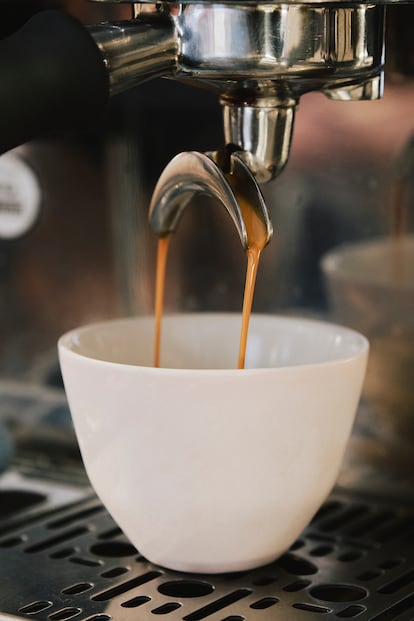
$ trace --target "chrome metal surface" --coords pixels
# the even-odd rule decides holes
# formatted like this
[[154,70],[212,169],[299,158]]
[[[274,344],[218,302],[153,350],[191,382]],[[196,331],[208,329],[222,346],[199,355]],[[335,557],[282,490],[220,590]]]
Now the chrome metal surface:
[[[140,2],[136,2],[136,0],[89,0],[89,2],[107,4],[131,4],[137,6],[137,7],[142,4],[154,4],[153,0],[140,0]],[[413,3],[413,0],[379,0],[374,3],[376,4],[388,5],[409,4]],[[212,0],[181,0],[180,4],[202,4],[206,5],[214,3]],[[352,4],[356,5],[373,4],[372,0],[351,0],[348,5]],[[302,0],[301,4],[311,4],[318,5],[322,4],[320,0]],[[324,4],[344,4],[344,0],[326,0],[322,3]],[[257,0],[244,0],[243,4],[248,5],[255,5]],[[275,4],[275,0],[261,0],[261,4]],[[221,0],[220,4],[232,4],[235,0]],[[282,4],[297,4],[297,0],[287,0]],[[172,0],[163,0],[165,4],[177,4]]]
[[[371,77],[379,73],[384,62],[383,51],[384,8],[376,5],[320,6],[308,6],[301,4],[271,4],[259,3],[254,5],[213,3],[207,5],[193,3],[170,6],[166,4],[154,5],[148,10],[143,6],[138,19],[117,23],[106,23],[88,27],[100,48],[112,80],[117,86],[117,90],[125,90],[138,81],[171,70],[177,78],[191,77],[206,80],[210,87],[221,92],[237,92],[241,89],[240,100],[246,102],[255,92],[276,94],[292,92],[298,95],[311,90]],[[166,59],[159,58],[164,54]]]
[[149,18],[146,20],[99,24],[88,28],[99,48],[108,71],[110,83],[110,90],[113,95],[132,88],[148,79],[163,75],[172,74],[175,68],[178,54],[178,44],[175,30],[171,21],[167,18],[154,21]]
[[240,155],[260,183],[269,181],[282,171],[288,160],[290,150],[296,106],[297,101],[291,98],[281,99],[266,97],[257,100],[251,105],[243,105],[238,102],[234,103],[228,98],[223,97],[224,133],[226,144],[238,145],[241,149]]
[[384,75],[382,71],[379,74],[364,81],[354,84],[344,85],[324,89],[323,91],[326,96],[331,99],[341,101],[369,101],[379,99],[382,97],[384,88]]
[[288,158],[296,104],[301,94],[319,89],[333,99],[349,100],[376,99],[382,95],[382,71],[384,59],[384,7],[371,4],[317,5],[298,3],[194,3],[139,4],[135,8],[136,19],[119,24],[103,24],[89,28],[100,49],[109,72],[112,93],[119,93],[155,76],[163,75],[193,82],[217,92],[224,106],[225,141],[245,152],[245,161],[260,182],[270,181],[282,170]]
[[[242,3],[226,4],[195,4],[183,5],[173,13],[181,44],[179,65],[181,72],[204,78],[237,79],[287,79],[291,77],[311,78],[314,85],[323,84],[377,72],[383,63],[383,30],[384,8],[373,5],[321,6],[308,6],[301,4],[266,4],[246,5]],[[300,94],[302,88],[299,84],[297,90]],[[289,87],[296,90],[293,84]]]
[[149,219],[153,230],[158,236],[164,236],[174,232],[185,208],[196,194],[204,194],[219,201],[229,214],[237,230],[242,244],[245,249],[250,245],[242,213],[238,204],[243,200],[249,202],[262,219],[268,234],[267,241],[271,238],[273,231],[269,215],[260,190],[247,165],[243,160],[243,155],[238,152],[230,155],[225,165],[228,165],[228,172],[218,165],[219,157],[217,153],[208,155],[196,152],[186,152],[178,155],[168,164],[162,173],[154,190],[150,205]]
[[[256,621],[279,621],[330,618],[356,618],[360,621],[412,620],[414,604],[414,584],[413,509],[350,496],[337,492],[331,496],[298,540],[284,556],[269,565],[245,572],[224,575],[200,575],[168,571],[147,561],[126,538],[103,507],[95,497],[79,498],[77,502],[49,505],[25,522],[16,515],[15,523],[0,521],[1,578],[0,583],[0,618],[34,619],[41,621],[76,619],[80,621],[111,621],[146,620],[155,615],[166,615],[173,621]],[[38,482],[26,481],[27,496],[37,492]],[[0,486],[0,499],[5,491]]]

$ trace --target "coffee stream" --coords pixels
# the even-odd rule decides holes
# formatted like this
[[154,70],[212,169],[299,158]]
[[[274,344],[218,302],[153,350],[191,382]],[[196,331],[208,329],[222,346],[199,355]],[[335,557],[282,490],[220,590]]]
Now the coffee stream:
[[157,251],[156,275],[155,304],[155,324],[154,347],[154,367],[158,368],[160,365],[161,330],[164,297],[165,285],[166,265],[170,238],[169,236],[159,237]]
[[[243,217],[248,242],[247,253],[247,265],[243,303],[242,318],[238,360],[238,368],[243,369],[245,365],[245,360],[249,325],[256,279],[261,252],[267,243],[267,231],[264,223],[252,205],[242,197],[238,195],[238,204]],[[169,236],[159,238],[158,242],[156,276],[155,301],[155,326],[154,349],[154,367],[160,367],[161,330],[165,281],[166,266],[169,243]]]
[[249,325],[255,286],[261,252],[267,243],[267,230],[262,220],[260,219],[252,205],[239,197],[239,207],[241,211],[245,225],[247,235],[248,245],[246,252],[247,256],[247,265],[244,294],[242,316],[242,322],[239,348],[238,363],[238,368],[243,369],[245,365],[245,360]]

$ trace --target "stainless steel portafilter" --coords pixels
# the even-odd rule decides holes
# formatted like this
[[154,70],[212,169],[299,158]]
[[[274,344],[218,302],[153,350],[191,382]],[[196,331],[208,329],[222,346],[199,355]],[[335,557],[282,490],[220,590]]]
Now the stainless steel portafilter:
[[163,75],[216,91],[222,105],[225,140],[227,144],[237,146],[259,183],[269,181],[282,170],[288,159],[296,107],[300,96],[309,91],[320,90],[332,99],[345,100],[378,99],[383,89],[384,37],[384,4],[354,2],[241,2],[230,0],[226,2],[134,3],[131,22],[119,24],[103,24],[91,27],[90,32],[99,47],[109,73],[111,92],[118,92],[151,77]]
[[334,0],[322,3],[309,0],[298,2],[240,2],[236,0],[214,2],[200,0],[196,2],[126,3],[131,18],[120,22],[107,22],[85,27],[61,12],[40,12],[19,33],[0,43],[0,75],[3,87],[0,105],[0,150],[5,150],[25,140],[56,127],[85,124],[101,115],[109,96],[124,91],[152,78],[160,76],[186,82],[215,91],[222,105],[225,142],[237,150],[259,183],[269,181],[282,170],[288,159],[296,108],[300,95],[317,89],[333,99],[344,100],[378,99],[383,87],[384,41],[384,4]]

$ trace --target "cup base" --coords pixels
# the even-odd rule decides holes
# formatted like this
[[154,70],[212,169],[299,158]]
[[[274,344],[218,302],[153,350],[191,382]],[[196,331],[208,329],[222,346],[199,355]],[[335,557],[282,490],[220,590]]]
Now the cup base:
[[164,558],[156,558],[144,555],[145,558],[153,564],[169,570],[177,571],[185,573],[206,574],[221,574],[245,571],[255,569],[269,564],[277,560],[287,550],[283,549],[278,553],[238,561],[216,562],[180,561],[176,559]]

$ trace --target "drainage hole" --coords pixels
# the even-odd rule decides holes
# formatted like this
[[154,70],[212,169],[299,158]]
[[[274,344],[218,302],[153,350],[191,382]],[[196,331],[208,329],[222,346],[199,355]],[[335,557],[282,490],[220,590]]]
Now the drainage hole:
[[378,565],[379,569],[387,570],[395,568],[403,562],[402,559],[392,559],[384,561]]
[[76,512],[50,522],[47,524],[47,528],[52,529],[59,529],[64,527],[75,522],[83,520],[96,514],[103,511],[103,508],[100,504],[99,506],[91,507],[83,510],[79,510]]
[[397,518],[397,514],[395,514],[395,519],[375,531],[375,541],[379,543],[385,543],[394,540],[396,537],[400,539],[406,531],[411,529],[412,523],[412,516],[407,516],[404,518]]
[[351,602],[365,598],[367,595],[367,590],[353,585],[333,584],[324,584],[312,588],[309,593],[314,597],[320,600],[330,602]]
[[170,602],[172,603],[167,603],[157,608],[152,610],[151,613],[157,615],[164,615],[176,610],[181,607],[181,604],[177,602],[178,603]]
[[55,559],[61,559],[66,558],[72,555],[73,554],[78,552],[78,548],[68,547],[67,548],[63,548],[56,551],[50,554],[50,558]]
[[334,548],[332,546],[326,545],[320,545],[310,550],[310,555],[316,557],[322,557],[327,555],[333,552]]
[[343,504],[337,501],[331,501],[326,503],[321,507],[312,520],[311,525],[323,519],[334,512],[338,510],[343,508]]
[[287,592],[297,592],[309,586],[312,583],[308,580],[298,580],[296,581],[291,583],[282,588],[284,589],[283,590]]
[[162,575],[162,571],[151,571],[140,575],[109,588],[91,597],[92,601],[108,601],[115,597],[125,593],[136,587],[140,586],[157,578]]
[[230,615],[232,616],[228,616],[221,621],[244,621],[245,619],[245,617],[237,615]]
[[122,530],[118,527],[115,527],[111,529],[98,534],[97,538],[101,540],[111,539],[121,535],[123,534]]
[[77,539],[81,536],[89,532],[89,527],[83,526],[79,526],[71,529],[52,537],[50,537],[39,542],[26,548],[25,551],[26,553],[31,554],[45,551],[71,539]]
[[18,490],[5,490],[1,492],[0,517],[2,518],[26,509],[26,510],[45,501],[47,497],[41,493]]
[[313,604],[303,603],[295,603],[294,605],[293,603],[293,608],[312,613],[323,614],[331,613],[332,611],[330,608],[319,606]]
[[333,544],[337,541],[335,537],[331,535],[323,534],[319,533],[317,534],[313,533],[308,535],[308,539],[311,540],[317,541],[326,542]]
[[72,563],[88,567],[99,567],[102,563],[101,561],[97,561],[93,559],[90,559],[82,557],[73,557],[69,559],[71,563]]
[[131,544],[126,542],[114,541],[110,541],[112,542],[107,542],[95,544],[90,548],[90,552],[98,556],[103,557],[123,557],[135,555],[137,554],[137,549]]
[[382,571],[378,570],[369,570],[357,576],[357,580],[364,581],[369,581],[374,579],[382,575]]
[[226,582],[230,581],[231,580],[238,580],[243,577],[246,573],[249,573],[246,571],[240,571],[236,572],[230,572],[225,574],[225,578]]
[[22,535],[18,535],[20,536],[15,536],[4,540],[0,542],[0,548],[10,548],[15,547],[20,544],[26,541],[27,541],[27,537],[26,537]]
[[213,592],[214,588],[212,585],[206,582],[197,580],[178,580],[176,581],[171,581],[163,583],[158,587],[158,591],[164,595],[172,597],[183,598],[199,597],[207,595]]
[[69,607],[67,607],[49,615],[48,618],[53,621],[65,621],[74,617],[79,614],[83,610],[79,608]]
[[107,578],[112,578],[117,577],[129,571],[129,567],[125,567],[119,566],[120,567],[115,567],[106,571],[102,573],[101,574],[102,577]]
[[70,595],[75,595],[83,593],[93,588],[93,584],[89,582],[81,582],[65,588],[61,591],[63,594]]
[[370,507],[363,505],[356,505],[343,510],[338,516],[333,516],[332,518],[328,518],[320,527],[325,532],[331,532],[339,530],[337,529],[347,528],[349,524],[370,514]]
[[238,589],[198,609],[183,617],[183,621],[199,621],[239,601],[252,593],[251,589]]
[[289,549],[292,551],[294,551],[304,547],[305,543],[303,540],[298,539],[291,545]]
[[277,577],[273,576],[265,576],[257,578],[251,583],[255,586],[266,586],[271,584],[277,581]]
[[343,610],[335,615],[339,618],[354,618],[358,616],[364,612],[366,612],[366,607],[359,605],[352,605]]
[[44,600],[40,600],[31,603],[20,608],[18,610],[19,613],[29,614],[34,614],[45,611],[53,605],[52,602]]
[[273,597],[266,597],[257,601],[250,605],[250,608],[255,609],[266,609],[278,603],[280,599]]
[[360,559],[363,555],[361,552],[353,551],[348,551],[350,552],[345,552],[337,557],[339,561],[344,562],[353,562]]
[[284,555],[276,562],[276,566],[280,567],[289,573],[295,575],[309,575],[317,573],[318,569],[316,565],[298,556],[289,553]]
[[83,621],[111,621],[112,617],[108,615],[104,614],[96,614],[83,619]]
[[121,603],[121,607],[128,608],[135,608],[140,606],[146,603],[151,600],[151,598],[147,596],[138,596]]

